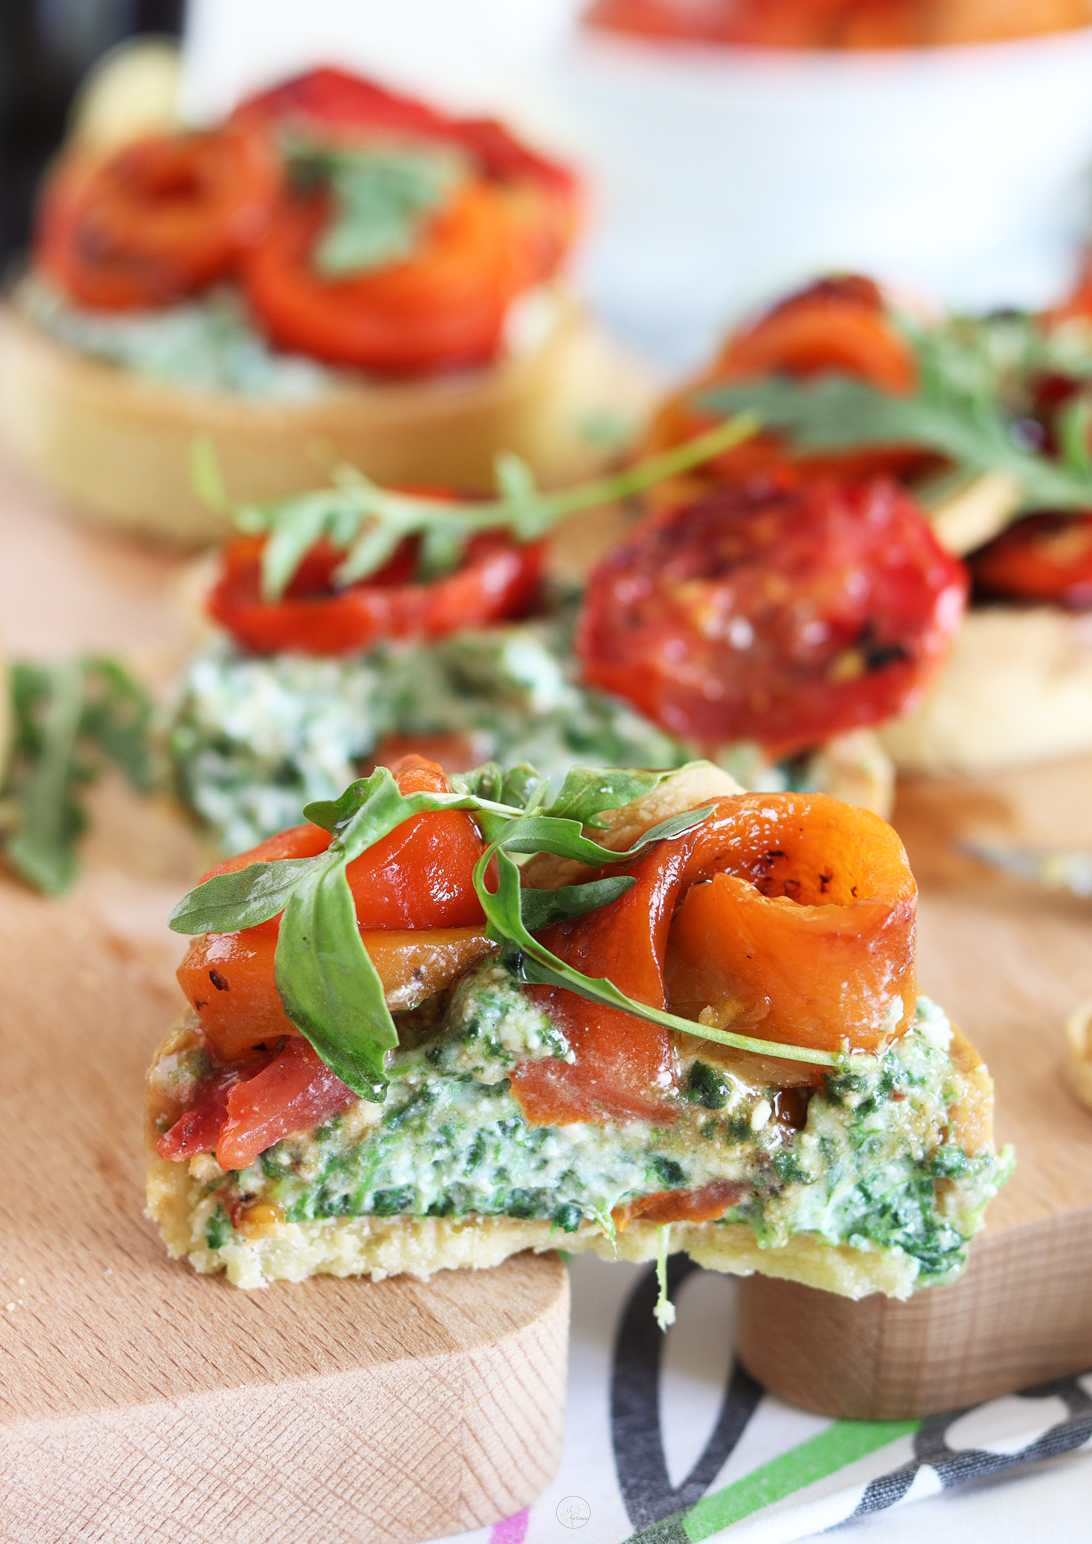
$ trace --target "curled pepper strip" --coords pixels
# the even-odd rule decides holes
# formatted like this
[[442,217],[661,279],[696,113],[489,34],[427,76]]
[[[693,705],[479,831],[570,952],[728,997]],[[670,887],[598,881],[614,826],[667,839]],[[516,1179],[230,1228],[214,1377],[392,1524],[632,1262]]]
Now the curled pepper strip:
[[75,303],[103,310],[154,309],[184,297],[229,274],[243,250],[262,237],[270,216],[279,176],[270,149],[260,138],[231,130],[150,138],[126,146],[103,162],[69,157],[59,163],[45,188],[38,219],[37,258],[45,272]]
[[404,543],[381,571],[338,589],[334,575],[344,555],[323,542],[309,552],[283,597],[268,601],[261,592],[262,538],[238,537],[225,549],[222,573],[207,600],[208,613],[244,647],[260,654],[289,649],[316,656],[336,656],[367,648],[382,639],[438,637],[460,628],[489,625],[525,614],[534,602],[542,578],[543,544],[520,545],[501,535],[487,532],[472,536],[457,570],[424,582],[414,577],[412,542]]
[[275,346],[329,362],[397,376],[481,365],[493,359],[500,348],[508,309],[528,279],[526,241],[502,197],[492,185],[480,180],[467,183],[430,217],[414,254],[373,272],[354,273],[334,279],[315,271],[312,253],[331,216],[326,199],[284,197],[278,204],[266,238],[246,253],[241,272],[248,305]]
[[[916,369],[913,353],[893,322],[878,285],[860,274],[829,275],[786,297],[729,336],[709,364],[661,405],[647,438],[650,449],[681,443],[716,420],[698,401],[706,390],[774,375],[803,380],[834,372],[865,381],[878,390],[904,396],[914,388]],[[902,476],[928,464],[919,449],[888,446],[791,458],[799,475],[863,478],[883,474]],[[704,478],[737,480],[783,468],[791,455],[777,435],[767,432],[724,454],[705,469]]]
[[[614,903],[545,931],[541,941],[555,956],[589,977],[608,977],[616,989],[662,1013],[670,1007],[702,1021],[698,1034],[715,1039],[717,1026],[816,1051],[815,1081],[837,1053],[852,1050],[874,1052],[908,1028],[916,994],[914,955],[916,888],[899,838],[879,817],[821,795],[747,794],[718,799],[703,823],[656,847],[625,870],[636,883]],[[540,1125],[609,1118],[671,1119],[676,1077],[670,1028],[550,985],[535,990],[541,1004],[562,1027],[575,1054],[574,1062],[546,1061],[515,1068],[512,1087],[528,1121]]]

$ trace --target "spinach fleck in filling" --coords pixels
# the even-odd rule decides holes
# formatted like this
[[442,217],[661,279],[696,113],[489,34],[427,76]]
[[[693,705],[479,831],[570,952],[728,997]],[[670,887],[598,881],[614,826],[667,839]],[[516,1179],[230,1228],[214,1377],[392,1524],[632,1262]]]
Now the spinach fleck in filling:
[[[337,797],[388,736],[468,736],[475,758],[513,765],[527,761],[559,785],[572,765],[673,768],[685,765],[695,748],[671,737],[618,700],[580,685],[570,667],[571,597],[557,599],[557,613],[552,619],[456,633],[427,644],[385,643],[353,657],[329,660],[290,654],[253,658],[224,643],[199,657],[189,668],[171,727],[172,754],[182,798],[216,831],[226,851],[241,851],[299,821],[306,802]],[[814,770],[807,757],[771,768],[752,745],[726,747],[718,761],[748,788],[806,790],[814,786]]]
[[230,1220],[258,1203],[273,1204],[290,1224],[346,1217],[505,1217],[546,1221],[563,1234],[588,1223],[611,1232],[611,1213],[644,1196],[727,1181],[740,1184],[744,1195],[722,1220],[748,1224],[761,1244],[775,1248],[800,1232],[856,1249],[898,1250],[914,1262],[920,1286],[953,1280],[965,1263],[967,1243],[1011,1166],[1011,1154],[967,1153],[949,1138],[949,1108],[961,1093],[948,1051],[951,1029],[941,1011],[922,998],[909,1033],[877,1062],[828,1076],[822,1087],[795,1102],[793,1120],[776,1114],[774,1094],[713,1061],[709,1046],[683,1066],[676,1119],[665,1125],[634,1121],[531,1127],[512,1094],[508,1073],[520,1061],[570,1055],[562,1032],[493,962],[469,971],[424,1026],[419,1014],[402,1048],[389,1058],[390,1085],[381,1107],[360,1100],[323,1126],[275,1144],[247,1170],[212,1179],[199,1211],[209,1251],[229,1250],[239,1242]]

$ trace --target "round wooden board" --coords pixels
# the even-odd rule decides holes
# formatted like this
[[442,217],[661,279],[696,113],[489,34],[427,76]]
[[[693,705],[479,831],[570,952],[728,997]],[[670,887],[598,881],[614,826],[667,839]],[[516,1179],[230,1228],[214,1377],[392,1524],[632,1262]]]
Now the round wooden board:
[[[145,1067],[182,1002],[174,977],[181,941],[165,927],[169,908],[202,867],[200,843],[175,812],[107,785],[98,791],[80,881],[69,897],[49,901],[0,878],[0,1119],[5,1165],[0,1218],[0,1534],[27,1544],[86,1538],[185,1544],[289,1544],[416,1540],[467,1530],[517,1512],[544,1489],[559,1462],[568,1337],[568,1278],[557,1255],[518,1257],[491,1271],[441,1272],[428,1282],[319,1279],[248,1294],[171,1260],[143,1214],[142,1084]],[[179,568],[165,557],[59,521],[0,468],[0,625],[10,652],[42,657],[85,648],[123,652],[152,679],[168,680],[186,640],[172,596]]]
[[1018,882],[988,870],[960,851],[967,840],[1053,848],[1092,848],[1092,761],[1086,758],[979,781],[911,781],[902,786],[894,817],[920,884],[919,988],[942,1003],[982,1052],[995,1079],[997,1140],[1016,1146],[1017,1169],[988,1212],[986,1232],[972,1246],[970,1264],[958,1284],[923,1291],[905,1304],[875,1296],[855,1303],[792,1284],[754,1277],[741,1284],[738,1347],[750,1371],[781,1396],[825,1414],[857,1419],[903,1419],[954,1409],[1092,1368],[1092,1114],[1079,1103],[1065,1080],[1062,1022],[1079,1002],[1092,996],[1092,903]]
[[375,1284],[326,1278],[249,1293],[170,1261],[142,1210],[141,1080],[152,1050],[177,1008],[176,941],[162,925],[174,886],[97,868],[64,901],[43,900],[8,882],[0,882],[0,973],[6,985],[0,1019],[0,1121],[6,1158],[0,1214],[0,1504],[5,1535],[26,1544],[72,1538],[253,1541],[258,1544],[430,1538],[479,1526],[515,1512],[544,1489],[559,1462],[568,1333],[568,1277],[557,1255],[516,1257],[493,1271],[439,1273],[426,1284],[404,1277]]
[[[1092,1116],[1077,1103],[1064,1080],[1060,1025],[1074,1005],[1092,994],[1092,903],[1042,892],[994,874],[959,853],[964,838],[1092,849],[1092,762],[1075,761],[981,782],[917,782],[904,784],[895,817],[921,886],[920,985],[946,1006],[985,1055],[997,1082],[997,1135],[1018,1147],[1018,1170],[992,1207],[963,1281],[900,1304],[876,1297],[856,1303],[757,1276],[742,1282],[739,1337],[747,1365],[774,1391],[821,1412],[853,1418],[899,1418],[962,1405],[1092,1366],[1092,1302],[1086,1288],[1092,1266]],[[62,520],[0,464],[0,538],[9,561],[0,567],[0,631],[18,651],[47,656],[82,646],[124,652],[152,679],[167,684],[188,649],[186,607],[178,601],[187,567],[177,559]],[[103,790],[84,856],[96,877],[79,893],[89,905],[160,917],[202,866],[198,841],[179,821]],[[623,514],[578,518],[563,535],[554,567],[575,575],[626,525]],[[164,1277],[204,1306],[228,1290],[158,1260]],[[161,969],[167,995],[148,1021],[139,1059],[144,1059],[173,1013],[172,953]],[[346,1292],[352,1302],[367,1300],[370,1287],[313,1283],[303,1290]],[[160,900],[141,902],[140,884],[159,884]],[[9,1256],[0,1257],[0,1284],[10,1287]],[[5,1010],[0,1026],[16,1023]]]

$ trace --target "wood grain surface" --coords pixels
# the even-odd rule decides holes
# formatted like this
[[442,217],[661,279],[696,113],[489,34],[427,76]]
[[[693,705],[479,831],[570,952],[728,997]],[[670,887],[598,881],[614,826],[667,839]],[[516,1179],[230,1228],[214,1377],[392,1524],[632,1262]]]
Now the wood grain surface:
[[739,1352],[753,1373],[782,1396],[820,1412],[851,1418],[893,1419],[945,1411],[1092,1367],[1092,1115],[1065,1083],[1062,1021],[1077,1003],[1092,996],[1092,902],[1040,889],[989,871],[959,850],[968,839],[1052,847],[1092,847],[1092,761],[1077,760],[977,782],[904,783],[894,817],[922,889],[919,922],[919,987],[942,1003],[982,1052],[995,1079],[997,1140],[1016,1145],[1017,1169],[989,1210],[986,1231],[972,1246],[970,1265],[957,1285],[925,1291],[903,1304],[874,1296],[856,1304],[789,1283],[752,1277],[740,1286]]
[[[895,1417],[951,1408],[1092,1365],[1092,1120],[1064,1083],[1061,1022],[1074,1005],[1092,994],[1092,904],[1034,888],[992,873],[960,852],[960,841],[989,839],[1046,846],[1092,846],[1092,763],[1075,761],[982,782],[918,782],[904,785],[895,818],[921,885],[919,984],[943,1003],[984,1053],[997,1082],[997,1136],[1017,1145],[1017,1172],[994,1204],[963,1281],[899,1304],[875,1297],[856,1304],[790,1284],[752,1278],[742,1284],[739,1335],[750,1368],[777,1392],[814,1409],[849,1417]],[[0,631],[25,652],[53,655],[81,644],[126,651],[153,680],[166,681],[186,650],[185,567],[162,554],[63,523],[0,466],[0,541],[10,561],[0,564]],[[140,898],[150,886],[176,897],[201,863],[194,835],[155,808],[137,808],[108,788],[101,791],[87,851],[90,874],[76,900],[119,937],[155,909]],[[230,1301],[233,1314],[264,1314],[273,1294],[251,1300],[147,1256],[163,1293],[190,1292],[197,1311]],[[560,566],[574,572],[603,540],[603,531],[584,519],[567,536]],[[376,1294],[358,1284],[312,1283],[318,1300],[358,1305]],[[161,1003],[148,1000],[138,1067],[169,1016],[169,983]],[[5,1244],[0,1264],[5,1301],[29,1300],[17,1277],[29,1278]],[[232,1348],[224,1360],[226,1400],[239,1352]],[[265,1476],[260,1456],[254,1462],[254,1494],[260,1494]],[[0,1023],[17,1036],[17,1016],[3,1009]],[[135,820],[139,836],[125,845],[116,840]],[[474,1282],[455,1277],[451,1292],[469,1291]],[[9,947],[0,932],[0,955],[11,972]],[[133,1235],[153,1250],[141,1222]],[[0,1325],[20,1323],[0,1306]]]
[[[134,801],[109,783],[98,791],[83,876],[70,896],[51,902],[0,879],[0,1142],[5,1164],[0,1199],[0,1538],[22,1544],[68,1541],[293,1544],[424,1539],[473,1528],[518,1511],[546,1487],[559,1460],[568,1328],[568,1276],[556,1255],[518,1257],[489,1272],[442,1272],[428,1283],[319,1280],[248,1294],[169,1259],[143,1208],[142,1084],[145,1067],[182,1001],[173,974],[181,944],[164,925],[170,906],[201,866],[200,843],[168,807]],[[172,600],[179,573],[170,560],[61,523],[0,472],[0,614],[10,650],[44,657],[82,647],[125,651],[152,679],[166,677],[185,642],[185,624]]]

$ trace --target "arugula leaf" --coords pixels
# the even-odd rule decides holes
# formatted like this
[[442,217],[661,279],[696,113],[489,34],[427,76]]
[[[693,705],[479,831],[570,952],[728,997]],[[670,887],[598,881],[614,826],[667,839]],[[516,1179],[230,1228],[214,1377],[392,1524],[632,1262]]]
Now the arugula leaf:
[[4,855],[11,868],[30,885],[50,895],[62,893],[74,880],[77,867],[75,843],[87,820],[76,794],[80,788],[95,781],[104,763],[113,762],[136,790],[145,793],[154,782],[150,748],[151,704],[145,693],[119,664],[103,657],[91,656],[51,666],[16,661],[11,670],[11,695],[14,723],[12,754],[0,823]]
[[[5,843],[5,859],[26,882],[47,894],[61,894],[74,880],[76,867],[75,840],[86,822],[73,797],[73,785],[83,772],[75,760],[83,707],[83,666],[76,661],[41,672],[33,687],[27,671],[15,682],[18,723],[15,799],[19,812],[18,827]],[[18,762],[34,758],[19,777]]]
[[670,773],[663,771],[632,771],[613,769],[574,767],[567,774],[557,798],[551,801],[544,813],[553,817],[568,817],[584,827],[603,827],[605,823],[599,818],[603,812],[634,801],[659,786]]
[[343,859],[312,869],[293,892],[282,919],[274,960],[275,985],[288,1017],[305,1035],[324,1062],[357,1094],[373,1101],[381,1100],[388,1080],[384,1070],[384,1052],[398,1045],[398,1036],[377,971],[362,943]]
[[908,396],[885,393],[856,378],[831,371],[807,382],[779,374],[712,388],[697,395],[699,408],[725,414],[752,413],[768,428],[788,437],[795,450],[807,452],[913,445],[942,454],[966,473],[999,472],[1012,479],[1019,495],[1013,515],[1033,508],[1084,509],[1092,505],[1092,463],[1080,435],[1092,419],[1076,408],[1060,461],[1035,452],[1020,442],[1021,395],[999,360],[991,355],[982,336],[965,325],[927,330],[902,317],[900,324],[915,354],[918,388]]
[[382,269],[412,256],[420,246],[428,217],[446,202],[468,175],[468,162],[453,145],[392,140],[388,142],[335,147],[290,139],[287,148],[289,166],[298,182],[326,187],[332,199],[332,216],[311,251],[311,266],[324,278],[334,280]]
[[[418,538],[429,578],[455,566],[468,538],[481,531],[508,531],[520,542],[538,539],[557,523],[573,515],[625,499],[723,453],[758,432],[758,419],[745,415],[724,422],[686,442],[652,456],[617,473],[556,492],[536,490],[528,470],[512,456],[498,458],[498,496],[492,500],[462,501],[394,492],[377,485],[353,467],[337,467],[330,488],[262,503],[244,503],[229,510],[235,525],[246,534],[267,536],[262,553],[261,595],[265,601],[279,600],[307,551],[321,538],[347,555],[333,577],[342,586],[364,579],[381,567],[405,538]],[[211,443],[206,439],[194,447],[195,489],[220,512],[223,488]]]
[[548,782],[533,766],[525,762],[505,770],[494,760],[466,772],[451,774],[449,779],[454,789],[488,800],[518,809],[527,809],[532,796]]
[[[530,893],[521,889],[518,868],[502,849],[492,844],[475,869],[475,885],[486,914],[489,936],[502,946],[500,961],[520,981],[564,988],[589,1001],[620,1010],[663,1027],[747,1051],[783,1059],[834,1066],[841,1060],[836,1054],[743,1036],[668,1013],[626,996],[606,978],[589,978],[556,956],[530,934],[522,915],[523,897]],[[490,891],[485,882],[490,862],[496,862],[497,876],[496,890]]]
[[711,811],[712,805],[683,812],[669,818],[642,834],[630,848],[621,850],[606,849],[583,835],[579,822],[543,814],[526,814],[503,833],[499,840],[506,851],[525,854],[547,852],[557,856],[593,865],[631,861],[642,854],[650,845],[682,834],[705,819]]
[[522,889],[521,894],[522,920],[528,931],[539,931],[558,922],[572,919],[609,903],[624,894],[637,881],[631,876],[611,876],[577,885],[565,886],[552,890]]
[[1061,409],[1056,420],[1060,453],[1064,464],[1077,475],[1092,480],[1092,395],[1086,387]]
[[463,558],[468,539],[467,534],[450,527],[440,525],[429,528],[421,536],[418,553],[417,576],[422,583],[426,583],[452,572],[457,569]]
[[329,528],[329,513],[326,501],[322,494],[304,496],[295,504],[293,520],[274,524],[262,551],[262,598],[270,601],[282,596],[303,560]]
[[252,864],[241,870],[216,876],[199,885],[178,903],[170,914],[169,925],[172,930],[185,935],[236,932],[259,924],[283,912],[296,887],[310,873],[324,862],[325,853],[313,857]]
[[543,535],[547,527],[543,524],[543,512],[533,473],[525,461],[512,452],[501,451],[494,457],[494,479],[498,493],[509,507],[509,524],[514,535],[522,542],[531,542]]
[[84,660],[83,678],[84,700],[80,728],[81,738],[94,744],[102,754],[115,764],[137,792],[149,792],[154,780],[154,769],[150,750],[152,707],[148,696],[119,663],[107,658],[94,656]]
[[211,510],[226,517],[231,517],[233,507],[221,471],[213,439],[207,433],[196,436],[191,443],[189,460],[190,482],[196,496]]
[[274,958],[275,985],[286,1013],[326,1063],[361,1098],[381,1100],[386,1083],[384,1052],[398,1045],[398,1036],[379,976],[361,940],[346,870],[348,863],[419,810],[421,803],[440,796],[421,794],[402,796],[388,768],[378,768],[369,778],[356,781],[337,801],[319,801],[304,808],[307,818],[332,834],[331,846],[295,878],[280,926]]

